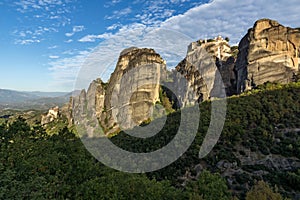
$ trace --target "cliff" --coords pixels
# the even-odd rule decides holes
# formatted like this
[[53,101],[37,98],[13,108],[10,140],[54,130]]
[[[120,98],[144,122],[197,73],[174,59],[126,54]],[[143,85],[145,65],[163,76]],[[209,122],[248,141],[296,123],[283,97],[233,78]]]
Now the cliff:
[[[231,91],[231,81],[234,77],[234,73],[232,71],[234,64],[234,59],[232,56],[231,49],[227,41],[220,37],[209,40],[200,40],[189,45],[186,58],[177,65],[173,74],[173,81],[182,106],[191,105],[197,102],[201,102],[209,99],[213,97],[225,97],[225,90]],[[223,83],[221,76],[226,77],[225,83]]]
[[160,82],[166,74],[166,62],[152,49],[145,49],[132,48],[122,51],[118,60],[115,70],[112,74],[108,83],[104,103],[105,110],[101,118],[101,124],[108,133],[117,131],[122,125],[122,129],[128,129],[138,125],[142,122],[149,119],[152,113],[154,104],[159,101],[159,94]]
[[117,132],[120,128],[125,129],[130,129],[146,120],[150,119],[153,111],[153,107],[155,103],[160,101],[159,96],[160,82],[166,75],[166,65],[164,60],[152,49],[141,49],[133,47],[121,52],[116,67],[109,80],[108,83],[103,83],[99,78],[91,83],[87,91],[83,90],[79,96],[74,98],[72,104],[73,109],[74,123],[80,126],[90,127],[88,133],[89,136],[94,136],[94,131],[99,125],[106,135]]
[[282,26],[282,25],[275,21],[268,19],[262,19],[257,21],[254,25],[243,38],[239,44],[239,52],[235,67],[237,82],[237,92],[239,93],[251,89],[268,81],[271,82],[288,83],[293,80],[293,75],[299,71],[299,60],[300,34],[300,30]]
[[[293,81],[298,73],[300,68],[299,62],[300,54],[300,29],[295,29],[284,26],[273,20],[267,19],[262,19],[257,21],[240,42],[238,48],[238,54],[236,55],[235,47],[230,47],[228,41],[219,36],[214,39],[206,40],[199,40],[190,44],[188,50],[186,58],[177,65],[173,80],[178,85],[177,90],[181,93],[180,100],[183,105],[210,99],[214,95],[222,93],[220,84],[224,85],[227,96],[237,94],[254,88],[267,82],[289,83]],[[214,83],[214,81],[219,79],[215,76],[220,74],[222,78],[222,83]],[[212,94],[213,88],[220,88]],[[186,78],[186,83],[182,80]]]
[[[282,26],[278,22],[268,19],[263,19],[257,21],[240,42],[238,47],[229,47],[228,38],[224,39],[220,36],[209,40],[199,40],[188,45],[187,55],[176,67],[171,73],[167,73],[165,61],[152,49],[131,47],[121,52],[115,69],[107,83],[103,83],[100,79],[93,81],[87,91],[83,90],[80,95],[72,100],[72,113],[75,118],[74,123],[81,126],[89,127],[93,131],[99,125],[106,135],[117,132],[121,129],[129,129],[139,125],[144,121],[151,119],[153,112],[153,105],[161,100],[159,94],[162,84],[169,88],[168,95],[170,102],[176,102],[176,107],[184,107],[216,97],[220,98],[237,94],[253,88],[266,82],[272,82],[287,83],[293,81],[299,70],[299,62],[300,30]],[[167,74],[171,75],[165,83]],[[93,132],[87,134],[93,136]],[[172,90],[175,94],[170,94]]]

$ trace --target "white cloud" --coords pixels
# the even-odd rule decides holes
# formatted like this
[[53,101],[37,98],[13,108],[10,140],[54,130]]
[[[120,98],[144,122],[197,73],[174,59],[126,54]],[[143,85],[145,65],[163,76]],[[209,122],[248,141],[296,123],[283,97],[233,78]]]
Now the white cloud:
[[18,11],[23,13],[25,12],[32,11],[38,9],[47,9],[48,7],[52,7],[57,5],[61,5],[64,3],[60,0],[22,0],[20,1],[16,1],[14,4],[18,6]]
[[15,44],[27,44],[38,43],[42,41],[43,39],[44,41],[43,36],[46,33],[57,32],[58,30],[54,28],[38,26],[36,29],[28,30],[17,30],[13,31],[13,35],[16,37],[15,40]]
[[179,31],[191,37],[195,40],[200,38],[211,37],[218,35],[228,36],[231,39],[232,43],[237,43],[247,31],[251,27],[257,19],[264,18],[271,18],[276,20],[285,25],[294,26],[300,26],[300,15],[299,11],[300,7],[298,0],[292,0],[288,2],[281,0],[274,1],[272,0],[259,1],[253,0],[242,1],[238,0],[215,0],[211,2],[191,9],[184,14],[172,17],[164,22],[162,25],[163,28]]
[[[120,53],[123,49],[134,46],[141,47],[153,48],[167,60],[169,64],[175,65],[183,58],[186,52],[186,47],[191,40],[183,35],[179,33],[168,30],[159,29],[158,27],[148,27],[145,25],[137,23],[121,27],[117,33],[115,34],[89,35],[81,39],[81,42],[90,42],[100,38],[107,38],[103,41],[95,48],[85,52],[86,57],[82,57],[78,54],[66,60],[62,58],[55,63],[52,63],[54,76],[61,76],[66,75],[66,70],[70,65],[80,70],[76,73],[72,72],[75,84],[74,89],[78,89],[87,87],[91,80],[101,77],[106,82],[114,68]],[[68,78],[72,77],[72,75],[68,74]],[[67,67],[65,68],[61,69],[62,66]],[[61,67],[58,67],[58,62]],[[62,74],[59,73],[62,69]],[[79,53],[82,55],[82,52]]]
[[[232,43],[237,43],[247,32],[248,28],[251,28],[256,20],[260,18],[271,18],[280,22],[281,24],[292,27],[300,27],[300,15],[299,11],[300,7],[298,0],[290,0],[288,4],[286,1],[280,0],[275,1],[271,0],[260,1],[254,0],[243,1],[237,0],[215,0],[206,4],[195,7],[180,15],[171,17],[162,23],[155,23],[148,25],[142,22],[121,26],[115,34],[107,33],[100,35],[88,35],[80,39],[81,42],[92,42],[98,39],[103,39],[95,49],[87,51],[85,59],[78,54],[70,58],[75,63],[78,58],[82,58],[80,66],[77,62],[77,73],[69,74],[65,74],[67,69],[70,67],[70,62],[64,62],[60,63],[65,67],[60,76],[63,80],[63,76],[72,77],[76,84],[77,89],[87,87],[91,80],[100,77],[107,81],[114,68],[120,52],[124,49],[132,46],[153,48],[165,58],[168,64],[174,66],[185,57],[187,46],[190,42],[200,39],[210,38],[219,35],[230,37]],[[139,17],[149,21],[154,13],[145,13],[144,17],[142,13]],[[53,74],[60,74],[60,68],[55,68]],[[160,9],[157,5],[155,9]],[[63,61],[61,58],[57,61]],[[113,30],[113,25],[110,30]]]
[[66,90],[72,90],[75,81],[76,75],[80,70],[80,69],[84,62],[86,57],[89,53],[89,51],[79,51],[76,56],[57,59],[49,63],[50,66],[49,69],[51,73],[54,80],[52,84],[52,87],[54,87]]
[[64,34],[68,37],[70,37],[74,35],[75,33],[83,31],[85,29],[84,26],[80,25],[81,26],[73,26],[72,32]]
[[104,5],[105,8],[110,8],[108,7],[114,6],[122,1],[123,0],[113,0],[105,4]]
[[74,35],[73,31],[72,33],[66,33],[65,35],[68,37],[70,37]]
[[24,31],[20,31],[22,32],[19,32],[20,37],[26,37],[26,33]]
[[25,39],[23,40],[16,40],[15,43],[16,44],[26,45],[36,43],[40,43],[41,41],[37,39]]
[[74,41],[71,39],[69,39],[63,42],[68,43],[70,43]]
[[48,18],[53,19],[57,19],[61,18],[57,15],[53,15],[55,16],[51,16]]
[[53,45],[53,46],[48,47],[48,49],[55,49],[59,47],[57,45]]
[[105,34],[95,35],[87,35],[77,41],[82,42],[95,42],[97,38],[98,39],[108,39],[113,35],[109,33],[103,33]]
[[122,27],[122,24],[118,23],[114,24],[108,27],[107,28],[108,31],[114,30],[120,27]]
[[84,30],[84,26],[80,25],[81,26],[74,26],[73,28],[73,32],[80,32]]
[[48,57],[51,59],[56,59],[61,58],[59,56],[51,55]]
[[65,55],[73,55],[78,53],[78,50],[76,49],[71,49],[73,50],[68,50],[63,52],[62,54]]
[[140,22],[145,24],[148,25],[156,25],[160,23],[166,19],[170,17],[177,11],[174,10],[180,10],[177,8],[181,6],[184,1],[178,0],[173,0],[175,1],[169,0],[147,0],[149,1],[142,0],[138,0],[133,3],[136,3],[143,4],[143,9],[137,15],[136,13],[135,19],[139,20]]
[[[75,8],[71,6],[72,1],[68,0],[17,0],[12,3],[16,11],[20,12],[24,16],[19,18],[22,19],[23,24],[29,23],[31,26],[22,26],[22,23],[18,28],[20,32],[25,33],[27,38],[22,38],[22,40],[26,39],[27,40],[42,40],[41,36],[47,33],[56,32],[59,27],[67,25],[71,23],[70,15],[72,10]],[[25,37],[24,34],[17,36],[16,34],[15,42],[17,45],[21,39],[18,37]],[[46,23],[50,27],[44,27]],[[35,43],[33,42],[27,42],[30,43]]]
[[129,6],[128,8],[123,8],[125,9],[113,11],[113,14],[109,16],[107,16],[109,15],[105,16],[105,19],[111,20],[112,19],[120,19],[122,17],[126,16],[132,12],[132,10]]

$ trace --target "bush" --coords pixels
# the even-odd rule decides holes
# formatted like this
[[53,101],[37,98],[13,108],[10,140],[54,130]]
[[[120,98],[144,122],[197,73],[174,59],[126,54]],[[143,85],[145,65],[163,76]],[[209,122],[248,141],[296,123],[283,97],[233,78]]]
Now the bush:
[[249,192],[247,192],[246,196],[246,200],[281,200],[283,199],[281,195],[279,193],[275,192],[270,188],[268,184],[263,181],[259,181]]

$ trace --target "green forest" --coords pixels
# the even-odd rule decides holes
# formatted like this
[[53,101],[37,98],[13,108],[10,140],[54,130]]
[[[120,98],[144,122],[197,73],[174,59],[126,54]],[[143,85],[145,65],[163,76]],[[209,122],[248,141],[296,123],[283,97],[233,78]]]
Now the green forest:
[[[199,150],[208,128],[210,120],[211,101],[200,103],[201,118],[197,136],[188,150],[176,161],[163,169],[149,173],[141,174],[133,174],[116,171],[105,166],[94,158],[86,149],[77,135],[75,128],[67,128],[67,122],[61,121],[53,121],[51,127],[59,127],[51,134],[43,127],[37,123],[30,123],[21,116],[12,121],[2,119],[0,127],[0,199],[196,199],[212,200],[243,199],[249,200],[268,199],[274,200],[299,198],[300,190],[300,169],[299,165],[300,153],[300,82],[284,85],[273,83],[267,83],[241,95],[228,98],[226,120],[221,137],[212,151],[203,159],[198,158]],[[176,134],[180,120],[180,111],[169,113],[166,124],[160,132],[151,138],[141,139],[131,137],[123,132],[110,138],[112,142],[122,148],[132,152],[150,152],[167,144]]]

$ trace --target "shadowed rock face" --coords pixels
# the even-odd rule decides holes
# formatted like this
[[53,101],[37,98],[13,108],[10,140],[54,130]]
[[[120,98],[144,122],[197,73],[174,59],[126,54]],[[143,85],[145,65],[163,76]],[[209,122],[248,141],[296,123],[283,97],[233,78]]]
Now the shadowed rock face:
[[299,72],[299,57],[300,37],[300,33],[299,29],[294,29],[280,25],[278,22],[267,19],[263,19],[257,21],[244,37],[239,44],[239,52],[235,68],[237,81],[237,92],[239,93],[253,88],[268,81],[271,82],[287,83],[292,81],[293,74]]

